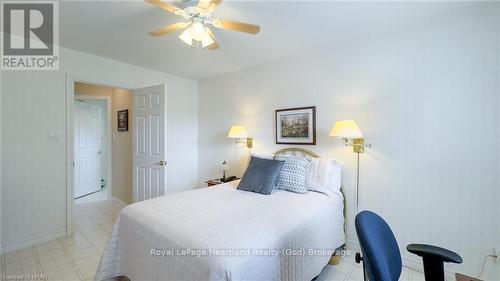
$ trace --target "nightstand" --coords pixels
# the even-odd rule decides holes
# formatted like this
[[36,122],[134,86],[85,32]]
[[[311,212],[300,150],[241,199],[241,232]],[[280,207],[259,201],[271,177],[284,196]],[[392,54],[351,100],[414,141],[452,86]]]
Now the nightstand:
[[[226,182],[222,182],[220,178],[216,179],[213,179],[206,181],[207,187],[210,187],[221,184],[226,183]],[[226,181],[228,182],[241,179],[237,177],[229,181]]]

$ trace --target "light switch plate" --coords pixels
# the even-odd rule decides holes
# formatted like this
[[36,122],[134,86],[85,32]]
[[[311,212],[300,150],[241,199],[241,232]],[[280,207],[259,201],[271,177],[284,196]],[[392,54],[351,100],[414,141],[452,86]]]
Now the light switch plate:
[[61,131],[49,131],[47,135],[47,139],[49,143],[61,143],[64,141],[63,136],[63,132]]

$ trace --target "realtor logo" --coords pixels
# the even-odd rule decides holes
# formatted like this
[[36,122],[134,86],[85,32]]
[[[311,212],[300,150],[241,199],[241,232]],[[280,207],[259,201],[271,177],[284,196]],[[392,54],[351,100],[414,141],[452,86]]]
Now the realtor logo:
[[57,70],[59,65],[58,60],[58,2],[17,2],[2,2],[2,35],[1,70]]

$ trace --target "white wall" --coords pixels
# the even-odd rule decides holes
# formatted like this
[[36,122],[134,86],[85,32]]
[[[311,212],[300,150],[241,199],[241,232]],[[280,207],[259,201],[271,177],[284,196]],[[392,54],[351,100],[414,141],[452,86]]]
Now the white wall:
[[317,107],[317,146],[304,147],[327,157],[333,157],[345,162],[344,183],[347,195],[349,231],[348,240],[352,246],[358,243],[353,229],[354,209],[355,154],[340,143],[327,138],[330,127],[337,119],[355,119],[373,147],[361,156],[361,209],[369,209],[380,213],[391,225],[398,239],[406,264],[416,266],[420,259],[406,252],[405,246],[410,243],[420,242],[441,245],[459,252],[465,260],[465,264],[446,268],[474,275],[478,273],[483,258],[498,242],[498,175],[498,159],[494,152],[498,145],[499,116],[498,69],[496,59],[499,50],[498,33],[495,16],[490,3],[430,19],[426,22],[403,27],[397,32],[376,34],[327,50],[285,60],[200,82],[199,136],[199,186],[207,179],[219,176],[218,166],[226,159],[232,168],[229,174],[242,175],[248,151],[225,136],[231,124],[243,124],[254,139],[254,153],[270,153],[283,147],[274,144],[274,109],[313,105]]
[[[497,68],[496,72],[497,76],[496,81],[497,79],[497,88],[496,92],[500,94],[500,52],[496,52],[497,64]],[[497,174],[497,187],[500,186],[500,146],[497,145],[497,161],[496,165],[497,169],[496,176]],[[496,223],[497,223],[496,237],[497,239],[496,244],[496,248],[500,250],[500,222],[497,218]],[[496,35],[497,45],[498,47],[500,44],[500,16],[497,16],[497,33]],[[497,206],[500,205],[500,188],[496,189]],[[500,276],[500,266],[496,266],[496,277]],[[500,108],[500,98],[497,94],[497,108]],[[500,138],[500,129],[496,130],[497,135],[496,139],[499,140]],[[500,124],[500,113],[497,112],[497,116],[498,124]],[[500,15],[500,9],[500,5],[497,5],[497,14]],[[500,218],[500,208],[497,208],[497,217]],[[500,257],[498,257],[497,261],[500,261]]]
[[197,172],[198,161],[198,84],[189,85],[189,94],[184,94],[177,85],[171,85],[167,83],[167,146],[166,151],[167,159],[167,171],[166,175],[168,188],[167,193],[191,189],[197,186],[198,170]]
[[[113,177],[112,182],[112,193],[113,197],[117,198],[126,203],[132,203],[133,197],[133,132],[134,120],[133,109],[133,93],[128,90],[114,88],[111,93],[112,97],[111,121],[112,123],[112,173]],[[118,131],[118,111],[124,110],[128,108],[129,114],[129,131]]]
[[[1,150],[2,152],[2,112],[1,107],[2,109],[2,104],[1,99],[2,101],[2,96],[0,92],[0,204],[1,204],[2,200],[2,195],[3,191],[2,186],[2,167],[1,163],[2,155]],[[1,221],[0,224],[0,249],[1,249],[2,242],[1,244],[2,239],[2,230]],[[0,70],[0,88],[1,90],[2,80],[2,73]],[[2,210],[1,205],[0,206],[0,220],[2,217]]]
[[[29,245],[35,242],[65,235],[66,223],[66,140],[61,143],[47,143],[47,131],[55,131],[66,137],[66,72],[77,79],[107,85],[133,89],[166,82],[168,89],[167,100],[169,110],[174,107],[168,117],[169,130],[181,127],[185,129],[175,131],[176,137],[169,139],[168,157],[177,157],[182,154],[182,158],[174,161],[177,165],[171,169],[178,169],[176,173],[169,171],[167,180],[172,186],[186,188],[196,185],[197,149],[197,105],[198,83],[194,81],[66,49],[60,49],[60,71],[3,71],[1,77],[1,122],[2,137],[1,146],[2,191],[1,206],[1,245],[3,250]],[[181,147],[178,151],[171,151],[177,147]]]

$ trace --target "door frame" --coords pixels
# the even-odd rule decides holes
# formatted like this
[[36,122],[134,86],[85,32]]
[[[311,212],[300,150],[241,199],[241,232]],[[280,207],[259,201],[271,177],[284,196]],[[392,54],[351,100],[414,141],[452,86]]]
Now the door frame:
[[[80,82],[100,86],[123,89],[133,91],[132,89],[118,85],[114,85],[105,81],[96,81],[93,79],[86,79],[85,77],[75,76],[67,72],[66,75],[66,147],[66,236],[72,235],[73,231],[72,223],[73,219],[74,189],[74,165],[73,167],[74,159],[74,132],[73,134],[74,126],[73,121],[75,93],[74,92],[74,86],[75,82]],[[107,135],[112,136],[112,128]],[[107,115],[111,118],[111,112]],[[112,162],[111,157],[108,161]],[[133,126],[133,121],[131,125],[129,122],[129,125]],[[109,153],[112,149],[109,149]],[[111,165],[107,166],[111,168]]]
[[[74,95],[74,100],[82,100],[87,101],[98,100],[102,100],[106,101],[106,109],[107,113],[106,118],[106,147],[107,177],[107,182],[106,184],[108,188],[107,193],[107,200],[112,200],[112,140],[112,133],[113,135],[112,126],[112,119],[111,110],[112,102],[111,97],[105,96],[94,96],[78,95]],[[74,147],[73,152],[74,154]]]

